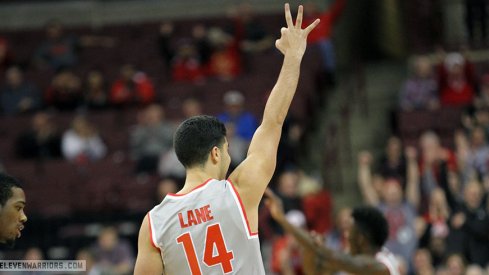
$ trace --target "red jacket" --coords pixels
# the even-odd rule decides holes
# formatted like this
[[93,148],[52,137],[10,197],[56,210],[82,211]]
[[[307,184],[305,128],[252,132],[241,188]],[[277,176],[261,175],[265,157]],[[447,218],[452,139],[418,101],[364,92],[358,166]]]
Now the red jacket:
[[336,0],[327,10],[319,14],[315,14],[311,16],[306,16],[303,21],[303,26],[307,26],[319,17],[321,21],[317,27],[313,30],[311,32],[308,36],[308,43],[315,43],[323,39],[328,39],[330,38],[333,27],[334,24],[343,11],[346,1],[347,0]]
[[137,103],[145,105],[151,103],[155,100],[155,91],[153,85],[147,76],[143,73],[140,72],[135,74],[135,75],[130,82],[126,82],[125,80],[121,79],[116,80],[113,84],[111,89],[110,96],[110,102],[114,104],[124,104]]

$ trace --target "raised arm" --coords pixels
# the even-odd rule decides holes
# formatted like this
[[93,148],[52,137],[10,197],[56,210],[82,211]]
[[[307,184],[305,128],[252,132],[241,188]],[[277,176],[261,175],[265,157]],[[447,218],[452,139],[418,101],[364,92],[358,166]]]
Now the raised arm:
[[319,22],[318,19],[305,29],[301,28],[303,8],[299,6],[296,24],[294,25],[288,3],[285,6],[285,15],[287,27],[281,29],[281,38],[276,41],[276,46],[284,55],[283,64],[277,81],[270,95],[266,104],[261,125],[257,129],[252,139],[246,159],[242,162],[230,176],[230,180],[234,183],[243,201],[244,205],[247,210],[257,208],[264,191],[270,180],[274,172],[276,164],[277,150],[284,121],[290,106],[297,87],[299,77],[301,60],[306,49],[306,40],[309,33]]
[[412,147],[408,147],[405,152],[407,163],[407,175],[406,182],[407,180],[406,197],[407,201],[415,208],[413,209],[418,209],[420,201],[420,195],[419,184],[420,186],[419,169],[417,159],[417,153],[416,148]]
[[361,192],[366,203],[375,207],[380,201],[379,197],[373,186],[371,169],[372,157],[369,152],[365,151],[360,153],[358,157],[358,182]]
[[135,275],[153,274],[165,274],[162,260],[160,252],[152,245],[150,234],[150,227],[149,222],[148,215],[144,219],[141,226],[138,239],[138,252],[134,272]]

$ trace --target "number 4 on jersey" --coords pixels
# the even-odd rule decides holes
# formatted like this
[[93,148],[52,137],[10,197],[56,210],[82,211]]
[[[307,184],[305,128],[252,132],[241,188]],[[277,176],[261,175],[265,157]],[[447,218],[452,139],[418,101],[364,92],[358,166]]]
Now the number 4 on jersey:
[[[206,238],[203,261],[208,267],[221,264],[221,267],[224,273],[228,273],[233,271],[232,263],[231,262],[234,257],[233,252],[227,250],[221,229],[220,224],[214,224],[206,227]],[[181,235],[176,239],[177,243],[182,243],[192,275],[203,275],[197,257],[194,245],[189,232]],[[214,255],[214,247],[215,247],[218,254]]]

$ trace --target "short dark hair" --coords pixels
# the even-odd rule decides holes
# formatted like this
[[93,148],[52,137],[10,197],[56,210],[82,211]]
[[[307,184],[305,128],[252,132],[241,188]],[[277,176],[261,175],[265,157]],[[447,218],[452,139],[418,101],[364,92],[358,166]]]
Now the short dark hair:
[[12,189],[14,187],[18,188],[22,188],[22,187],[19,181],[15,178],[10,176],[3,173],[0,173],[0,206],[4,206],[8,200],[12,197],[13,194]]
[[179,125],[174,136],[174,146],[176,154],[180,162],[187,168],[197,165],[203,165],[206,161],[210,152],[214,146],[221,147],[224,142],[226,134],[226,129],[223,123],[214,117],[205,115],[190,117]]
[[360,233],[366,236],[371,245],[378,248],[382,247],[385,243],[388,237],[389,229],[387,221],[382,213],[377,209],[373,207],[367,206],[363,206],[354,208],[352,214],[355,224]]

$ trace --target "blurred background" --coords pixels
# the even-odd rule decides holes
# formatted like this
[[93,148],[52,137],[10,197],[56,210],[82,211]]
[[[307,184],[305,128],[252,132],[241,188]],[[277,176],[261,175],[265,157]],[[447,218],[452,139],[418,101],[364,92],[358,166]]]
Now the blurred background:
[[[175,0],[91,0],[0,0],[0,170],[22,180],[26,190],[28,223],[14,249],[1,251],[0,259],[87,259],[88,274],[131,274],[135,259],[139,227],[144,215],[169,193],[178,191],[183,185],[185,174],[172,149],[172,135],[177,125],[187,117],[200,114],[215,115],[227,125],[233,169],[244,158],[249,142],[260,120],[265,103],[279,73],[283,56],[273,47],[283,23],[283,1]],[[398,256],[404,274],[489,274],[489,250],[489,43],[487,32],[487,0],[325,0],[308,2],[290,1],[293,8],[305,4],[305,24],[320,16],[322,23],[309,37],[308,49],[303,61],[299,87],[283,130],[276,173],[270,185],[283,198],[288,219],[295,224],[323,234],[327,245],[333,249],[347,250],[344,232],[348,229],[350,208],[362,204],[376,205],[383,211],[390,225],[388,248]],[[296,242],[272,221],[266,209],[260,209],[260,236],[264,261],[268,274],[302,274],[301,252]]]

